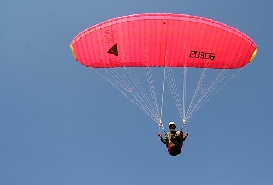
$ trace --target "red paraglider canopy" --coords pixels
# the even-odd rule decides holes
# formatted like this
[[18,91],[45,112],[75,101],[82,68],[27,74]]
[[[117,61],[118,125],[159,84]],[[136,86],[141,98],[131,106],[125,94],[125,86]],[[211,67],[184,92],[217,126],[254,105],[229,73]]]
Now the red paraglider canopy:
[[244,66],[253,60],[256,54],[257,48],[254,42],[247,36],[243,33],[222,23],[201,17],[179,14],[154,14],[145,14],[131,15],[112,19],[93,26],[85,30],[75,37],[70,45],[73,55],[77,61],[88,67],[101,68],[124,67],[151,67],[155,66],[160,67],[166,66],[173,67],[219,68],[220,69],[226,69],[239,68]]

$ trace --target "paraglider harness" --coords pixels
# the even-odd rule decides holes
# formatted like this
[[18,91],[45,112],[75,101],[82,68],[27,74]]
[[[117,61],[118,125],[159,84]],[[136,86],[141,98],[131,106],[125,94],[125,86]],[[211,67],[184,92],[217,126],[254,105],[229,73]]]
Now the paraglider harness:
[[173,156],[175,156],[181,153],[183,145],[183,140],[184,142],[183,136],[183,132],[184,131],[180,130],[180,134],[178,137],[177,132],[178,131],[171,131],[167,133],[165,137],[169,138],[168,139],[166,143],[166,147],[168,148],[168,153]]
[[[183,133],[183,131],[182,131],[186,124],[186,120],[183,120],[182,126],[181,130],[177,131],[173,130],[173,131],[166,132],[162,123],[160,119],[160,121],[158,125],[164,132],[165,134],[165,138],[167,138],[167,140],[165,144],[168,149],[168,153],[173,156],[175,156],[181,153],[183,145],[183,143],[185,140]],[[181,132],[180,133],[178,136],[177,132]]]

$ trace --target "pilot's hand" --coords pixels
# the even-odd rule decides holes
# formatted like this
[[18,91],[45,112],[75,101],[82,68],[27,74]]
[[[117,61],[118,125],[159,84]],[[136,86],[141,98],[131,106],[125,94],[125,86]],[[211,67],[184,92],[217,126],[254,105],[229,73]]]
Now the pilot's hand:
[[162,134],[160,132],[158,135],[159,138],[162,138]]

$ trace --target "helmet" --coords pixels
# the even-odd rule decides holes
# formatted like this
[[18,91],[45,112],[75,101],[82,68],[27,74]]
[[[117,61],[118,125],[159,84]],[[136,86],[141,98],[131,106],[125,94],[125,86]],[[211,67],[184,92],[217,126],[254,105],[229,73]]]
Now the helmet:
[[169,122],[169,129],[171,125],[174,125],[176,128],[176,126],[175,122]]

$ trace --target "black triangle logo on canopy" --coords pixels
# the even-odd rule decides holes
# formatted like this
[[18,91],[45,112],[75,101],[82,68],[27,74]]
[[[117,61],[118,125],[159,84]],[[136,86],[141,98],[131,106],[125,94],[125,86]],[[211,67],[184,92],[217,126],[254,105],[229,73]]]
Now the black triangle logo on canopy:
[[111,54],[115,54],[113,55],[118,56],[118,54],[117,43],[115,44],[109,49],[107,53]]

